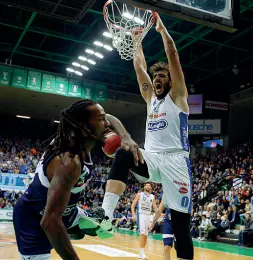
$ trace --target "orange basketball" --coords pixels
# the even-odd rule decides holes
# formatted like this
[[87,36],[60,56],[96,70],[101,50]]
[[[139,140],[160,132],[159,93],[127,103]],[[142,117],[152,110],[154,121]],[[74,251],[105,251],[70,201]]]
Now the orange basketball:
[[105,137],[106,137],[106,139],[102,148],[103,151],[108,157],[113,158],[115,157],[116,150],[121,146],[121,141],[122,141],[121,137],[117,135],[117,134],[113,132],[109,132]]
[[31,152],[34,156],[35,155],[37,154],[37,151],[33,148],[32,147]]

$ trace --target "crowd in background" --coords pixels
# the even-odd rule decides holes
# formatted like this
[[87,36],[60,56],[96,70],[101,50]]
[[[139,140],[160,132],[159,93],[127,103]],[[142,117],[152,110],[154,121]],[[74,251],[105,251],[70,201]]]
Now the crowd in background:
[[[247,230],[253,230],[252,220],[253,214],[253,199],[252,195],[253,183],[253,166],[252,147],[250,143],[245,143],[236,147],[228,152],[223,150],[208,153],[204,155],[196,154],[192,160],[193,186],[193,197],[194,209],[192,217],[191,230],[192,236],[202,240],[205,239],[215,240],[224,233],[227,229],[232,230],[239,224],[244,224],[246,230],[240,232],[240,244],[245,244],[249,243]],[[34,173],[37,164],[41,155],[41,142],[38,140],[35,141],[4,138],[0,138],[0,173],[8,173],[21,174]],[[79,206],[85,210],[90,211],[94,208],[102,205],[103,198],[105,190],[105,185],[110,169],[111,162],[101,151],[93,154],[92,157],[94,164],[91,170],[91,174],[87,182],[83,195],[80,199]],[[134,228],[135,224],[132,220],[131,209],[131,203],[138,192],[142,189],[142,185],[137,182],[130,174],[127,187],[118,204],[114,214],[114,221],[115,225],[121,227]],[[0,208],[11,208],[15,205],[15,201],[22,195],[22,192],[6,191],[0,191]],[[155,195],[156,203],[159,204],[163,193],[161,184],[154,184],[152,193]],[[160,218],[158,225],[156,225],[154,232],[160,232],[163,222],[163,218]],[[205,197],[210,194],[213,194],[211,201],[204,201]],[[216,190],[220,183],[223,185],[220,190]]]

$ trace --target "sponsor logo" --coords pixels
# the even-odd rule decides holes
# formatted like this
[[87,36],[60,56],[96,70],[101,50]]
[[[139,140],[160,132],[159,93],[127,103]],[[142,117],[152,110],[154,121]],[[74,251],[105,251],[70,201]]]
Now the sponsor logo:
[[226,110],[224,111],[228,110],[228,103],[219,102],[207,101],[206,102],[206,108],[213,109],[222,110]]
[[157,131],[165,129],[168,126],[168,122],[165,120],[158,120],[160,121],[152,122],[148,122],[148,131],[152,132],[153,131]]
[[189,131],[206,131],[208,132],[213,130],[213,125],[211,124],[189,124]]
[[159,114],[151,114],[149,115],[149,119],[155,119],[166,116],[166,112]]
[[10,217],[12,217],[13,216],[13,212],[7,212],[6,215]]
[[188,186],[189,188],[189,184],[175,180],[173,180],[174,183],[181,186],[187,187]]
[[185,187],[181,187],[179,190],[179,191],[181,194],[185,194],[189,192],[188,191]]

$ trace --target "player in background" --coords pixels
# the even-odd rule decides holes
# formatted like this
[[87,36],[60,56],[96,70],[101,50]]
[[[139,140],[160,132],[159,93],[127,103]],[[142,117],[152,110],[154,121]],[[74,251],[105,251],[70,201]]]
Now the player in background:
[[79,228],[79,223],[80,219],[86,219],[85,212],[76,206],[82,194],[89,171],[89,167],[92,163],[90,156],[90,152],[96,143],[103,141],[104,137],[110,126],[122,137],[122,145],[133,151],[134,153],[138,153],[137,145],[130,137],[126,130],[117,118],[105,113],[103,108],[98,104],[91,100],[81,100],[76,102],[60,113],[60,123],[53,140],[47,147],[36,169],[36,173],[33,181],[22,197],[18,201],[15,206],[13,214],[13,221],[18,249],[22,260],[50,260],[50,249],[54,248],[62,260],[77,260],[79,259],[70,241],[69,234],[76,238],[83,238],[85,234],[96,235],[103,237],[104,234],[102,229],[103,223],[99,229],[98,225],[90,225],[90,229],[85,231]]
[[[170,256],[171,249],[173,245],[174,238],[174,234],[171,220],[171,216],[170,209],[168,208],[166,208],[165,217],[164,215],[163,234],[163,239],[164,247],[163,260],[171,260],[171,254]],[[165,208],[164,201],[164,196],[163,196],[160,204],[157,211],[156,212],[153,221],[150,225],[149,229],[150,233],[153,229],[156,223],[160,217]]]
[[[125,190],[130,168],[140,182],[155,182],[162,183],[165,203],[170,209],[172,222],[174,233],[177,243],[177,259],[183,259],[192,260],[194,256],[193,244],[190,232],[190,218],[192,210],[192,176],[189,155],[190,149],[188,139],[188,123],[189,109],[187,101],[188,95],[183,73],[175,43],[157,13],[156,31],[160,33],[163,41],[168,63],[160,62],[153,65],[150,70],[153,79],[152,81],[147,72],[147,67],[141,44],[139,45],[136,56],[134,60],[134,65],[141,94],[147,105],[147,112],[145,144],[145,150],[140,149],[144,159],[144,164],[140,158],[140,163],[134,164],[134,159],[132,153],[120,148],[116,152],[107,183],[102,207],[110,221],[120,196]],[[110,223],[108,223],[108,230],[112,229]]]
[[[155,197],[151,192],[152,188],[150,183],[149,182],[144,184],[144,192],[141,192],[137,194],[131,206],[131,210],[133,215],[133,220],[135,221],[137,220],[138,229],[140,234],[140,238],[139,242],[140,246],[140,250],[139,259],[148,259],[146,255],[144,250],[146,246],[148,234],[149,226],[151,222],[151,216],[152,208],[155,212],[157,211],[157,207],[155,203]],[[136,206],[137,204],[137,215],[135,210]]]

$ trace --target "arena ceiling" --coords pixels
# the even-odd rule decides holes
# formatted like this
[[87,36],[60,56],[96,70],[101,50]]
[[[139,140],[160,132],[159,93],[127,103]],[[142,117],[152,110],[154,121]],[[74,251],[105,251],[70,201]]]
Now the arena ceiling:
[[[134,93],[138,93],[135,74],[133,70],[132,62],[122,61],[115,49],[111,52],[94,45],[94,41],[99,41],[111,45],[110,39],[104,37],[102,32],[106,31],[106,26],[103,18],[102,9],[105,1],[66,0],[40,0],[36,1],[28,0],[0,0],[0,62],[9,61],[13,64],[57,73],[66,74],[66,69],[72,62],[76,61],[78,56],[85,53],[86,48],[101,52],[105,56],[101,60],[96,58],[97,64],[90,67],[89,71],[84,73],[83,78],[103,82],[111,89]],[[198,92],[221,99],[228,98],[228,94],[236,91],[241,85],[250,86],[252,79],[253,47],[253,0],[241,0],[239,30],[233,34],[216,30],[202,25],[195,24],[166,16],[162,16],[164,23],[175,40],[180,56],[188,86],[195,86]],[[166,60],[160,35],[153,28],[144,40],[144,51],[149,65],[159,60]],[[235,75],[232,71],[234,65],[238,66],[239,74]]]

